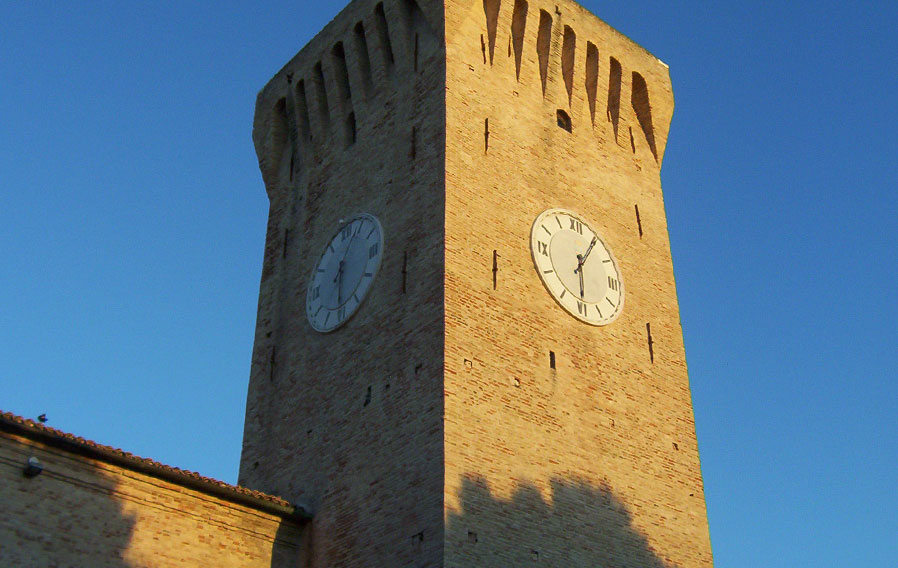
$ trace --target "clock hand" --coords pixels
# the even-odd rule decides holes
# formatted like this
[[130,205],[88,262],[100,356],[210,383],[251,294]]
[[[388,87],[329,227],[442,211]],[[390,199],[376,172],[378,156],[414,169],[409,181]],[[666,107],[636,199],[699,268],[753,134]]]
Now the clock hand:
[[597,237],[593,237],[593,238],[588,248],[583,256],[578,255],[578,266],[576,270],[575,268],[575,273],[580,272],[582,266],[586,261],[586,260],[597,241]]
[[345,263],[345,259],[355,239],[362,227],[363,223],[360,223],[358,227],[352,235],[349,242],[344,250],[343,254],[339,263],[338,271],[333,282],[337,284],[337,305],[342,304],[342,280]]
[[579,274],[580,291],[580,295],[581,299],[584,299],[584,280],[582,267],[584,262],[585,258],[578,254],[577,256],[578,260],[578,267],[575,271]]
[[344,260],[339,261],[339,266],[337,274],[335,277],[334,281],[337,285],[337,305],[342,304],[342,298],[341,294],[342,290],[342,280],[344,264]]

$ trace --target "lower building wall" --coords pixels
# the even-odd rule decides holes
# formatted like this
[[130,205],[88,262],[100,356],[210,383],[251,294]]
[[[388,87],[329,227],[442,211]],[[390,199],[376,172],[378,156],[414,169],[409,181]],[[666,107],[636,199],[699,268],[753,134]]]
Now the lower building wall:
[[[185,567],[209,566],[222,567],[299,567],[303,565],[302,529],[296,522],[142,473],[72,453],[8,433],[0,433],[0,566]],[[22,471],[29,457],[36,457],[43,466],[42,473],[27,478]]]

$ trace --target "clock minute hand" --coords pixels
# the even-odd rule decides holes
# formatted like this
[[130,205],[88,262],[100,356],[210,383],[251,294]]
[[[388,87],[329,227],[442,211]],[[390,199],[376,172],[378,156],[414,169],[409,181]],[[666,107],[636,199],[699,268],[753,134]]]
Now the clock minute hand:
[[340,260],[338,271],[335,277],[334,281],[337,285],[337,301],[338,307],[342,302],[341,292],[342,290],[342,280],[344,264],[344,260]]
[[589,246],[584,255],[577,255],[578,261],[578,265],[574,272],[577,273],[581,272],[582,267],[594,246],[597,241],[597,237],[593,237],[593,238]]

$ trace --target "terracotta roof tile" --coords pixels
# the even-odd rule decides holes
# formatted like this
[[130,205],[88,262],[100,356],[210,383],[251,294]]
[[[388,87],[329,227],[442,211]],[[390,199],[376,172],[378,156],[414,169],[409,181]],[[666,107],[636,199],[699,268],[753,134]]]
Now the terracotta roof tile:
[[243,496],[253,501],[269,503],[282,512],[295,516],[302,520],[306,520],[310,517],[305,510],[279,497],[242,487],[204,476],[199,473],[167,465],[148,458],[144,458],[118,448],[107,446],[11,413],[0,411],[0,430],[16,430],[26,436],[51,442],[62,443],[70,449],[78,449],[92,457],[166,478],[171,481],[187,484],[196,489],[232,497]]

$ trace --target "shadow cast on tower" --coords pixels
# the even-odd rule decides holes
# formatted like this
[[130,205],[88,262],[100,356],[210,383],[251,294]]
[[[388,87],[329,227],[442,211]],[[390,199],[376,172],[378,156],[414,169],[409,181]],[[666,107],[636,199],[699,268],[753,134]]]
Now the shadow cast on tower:
[[553,478],[550,483],[551,495],[548,501],[544,499],[538,487],[530,483],[521,483],[507,500],[493,496],[487,480],[478,475],[470,475],[463,480],[459,495],[460,512],[448,514],[446,530],[447,550],[459,551],[457,555],[447,555],[446,566],[475,566],[481,568],[540,565],[557,567],[674,568],[673,564],[660,558],[652,548],[646,537],[633,526],[630,513],[606,484],[596,485],[584,480]]

